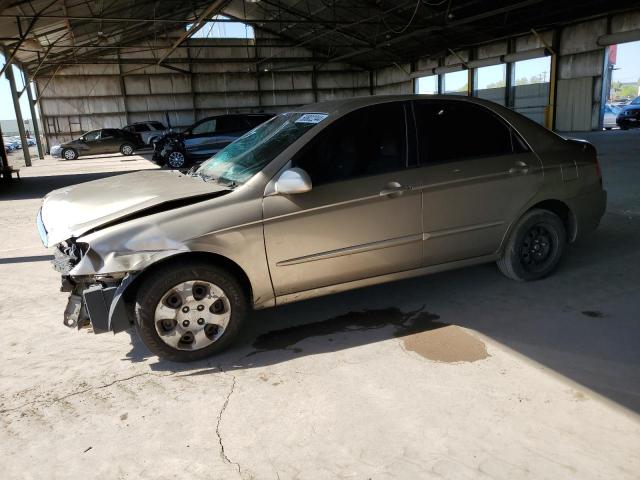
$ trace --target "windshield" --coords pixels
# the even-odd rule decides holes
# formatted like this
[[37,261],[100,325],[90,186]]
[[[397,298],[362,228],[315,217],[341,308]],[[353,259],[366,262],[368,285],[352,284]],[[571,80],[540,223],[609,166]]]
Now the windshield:
[[329,115],[322,113],[299,113],[291,112],[279,115],[248,132],[206,161],[195,173],[205,179],[212,178],[220,183],[235,184],[242,184],[260,171],[278,155],[305,133]]

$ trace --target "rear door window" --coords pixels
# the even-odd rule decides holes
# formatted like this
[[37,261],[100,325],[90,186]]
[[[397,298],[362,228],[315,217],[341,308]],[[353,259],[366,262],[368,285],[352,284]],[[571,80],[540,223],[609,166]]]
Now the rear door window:
[[487,109],[481,106],[458,101],[426,101],[422,102],[414,102],[414,106],[419,160],[421,164],[430,164],[455,161],[486,156],[491,157],[512,154],[514,150],[511,129],[496,115]]

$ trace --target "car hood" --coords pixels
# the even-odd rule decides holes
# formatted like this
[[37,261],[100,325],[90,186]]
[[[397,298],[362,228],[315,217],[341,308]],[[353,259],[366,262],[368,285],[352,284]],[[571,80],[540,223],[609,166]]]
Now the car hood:
[[630,111],[640,110],[640,105],[628,105],[623,108],[620,113]]
[[173,171],[157,170],[150,170],[121,175],[88,182],[55,190],[45,196],[38,217],[38,225],[44,245],[50,247],[70,238],[75,238],[92,230],[126,220],[132,217],[180,207],[217,197],[231,191],[226,188],[203,180],[198,177],[187,176]]

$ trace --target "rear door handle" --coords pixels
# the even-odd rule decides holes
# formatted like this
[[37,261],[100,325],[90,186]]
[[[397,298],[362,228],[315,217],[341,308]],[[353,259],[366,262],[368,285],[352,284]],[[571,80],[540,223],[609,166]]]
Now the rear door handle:
[[397,182],[393,181],[388,183],[384,189],[380,191],[379,196],[398,196],[405,192],[413,189],[413,186],[404,186]]
[[524,174],[528,173],[529,169],[528,165],[525,162],[521,161],[517,161],[513,164],[515,165],[509,169],[508,173],[513,175],[516,174]]

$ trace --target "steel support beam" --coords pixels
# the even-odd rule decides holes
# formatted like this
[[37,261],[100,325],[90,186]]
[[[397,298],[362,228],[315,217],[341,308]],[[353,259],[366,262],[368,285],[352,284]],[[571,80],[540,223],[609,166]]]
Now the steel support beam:
[[23,68],[23,76],[30,109],[30,112],[33,125],[34,135],[35,136],[39,159],[44,159],[44,149],[42,143],[40,132],[38,117],[36,116],[35,103],[31,86],[31,82],[27,71]]
[[202,28],[206,22],[226,5],[227,0],[214,0],[211,4],[198,18],[187,31],[182,34],[173,44],[171,48],[161,56],[157,63],[158,66],[166,59],[186,40]]
[[[26,134],[16,86],[13,69],[10,67],[5,70],[6,79],[9,81],[11,94],[15,113],[21,140],[25,164],[27,167],[31,166],[31,161],[28,144],[26,138]],[[8,55],[8,53],[6,46],[2,48],[6,59]]]

